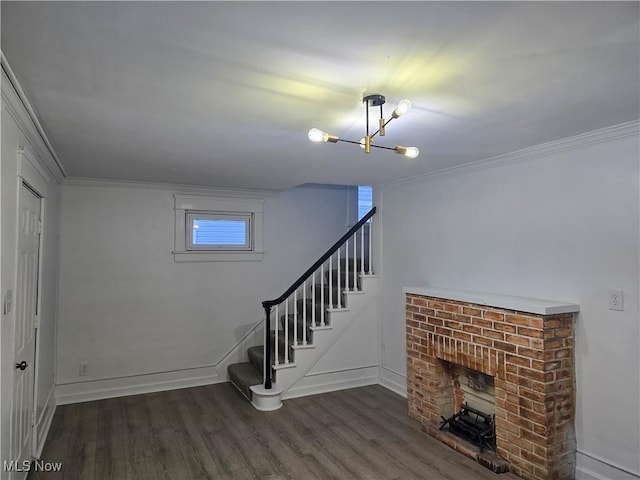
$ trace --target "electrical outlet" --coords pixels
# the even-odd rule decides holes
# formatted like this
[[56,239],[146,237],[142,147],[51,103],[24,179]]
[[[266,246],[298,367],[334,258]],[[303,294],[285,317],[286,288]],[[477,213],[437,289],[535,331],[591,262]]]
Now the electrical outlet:
[[608,306],[609,310],[613,310],[622,311],[624,310],[623,305],[623,289],[613,289],[608,291]]
[[89,363],[87,362],[80,362],[79,367],[79,375],[82,376],[87,376],[89,372]]

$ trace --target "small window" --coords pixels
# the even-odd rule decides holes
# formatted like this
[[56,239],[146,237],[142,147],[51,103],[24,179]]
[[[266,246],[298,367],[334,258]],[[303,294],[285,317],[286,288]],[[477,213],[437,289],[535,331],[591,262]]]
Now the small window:
[[251,233],[252,216],[248,214],[244,215],[230,214],[213,214],[198,212],[187,212],[187,222],[189,234],[188,245],[188,250],[252,250]]
[[221,196],[174,194],[175,202],[175,234],[173,255],[176,262],[245,261],[263,261],[263,207],[264,199],[241,196]]
[[373,207],[372,198],[372,186],[358,186],[358,221],[362,219]]

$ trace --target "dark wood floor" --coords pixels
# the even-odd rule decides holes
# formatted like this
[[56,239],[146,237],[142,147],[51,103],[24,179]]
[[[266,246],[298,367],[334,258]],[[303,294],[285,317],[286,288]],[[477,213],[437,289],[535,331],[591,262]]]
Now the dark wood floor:
[[353,479],[406,480],[410,479],[493,480],[512,480],[516,478],[510,474],[497,475],[424,434],[416,422],[408,417],[406,400],[381,386],[371,386],[289,400],[277,412],[258,412],[227,383],[201,387],[112,399],[57,407],[41,460],[64,463],[63,472],[31,474],[29,479],[150,479],[192,480],[199,479],[289,479],[298,480]]

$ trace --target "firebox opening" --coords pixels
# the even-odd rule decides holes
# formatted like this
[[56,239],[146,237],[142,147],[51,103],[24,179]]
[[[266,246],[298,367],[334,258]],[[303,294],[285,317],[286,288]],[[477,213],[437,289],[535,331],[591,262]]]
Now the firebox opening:
[[489,415],[495,415],[496,410],[495,403],[495,392],[494,377],[450,362],[442,361],[447,371],[452,383],[454,404],[452,406],[454,413],[460,412],[463,404],[466,404],[474,409]]
[[496,449],[495,434],[495,389],[493,377],[477,371],[452,363],[441,360],[450,383],[450,390],[452,394],[448,396],[452,404],[445,410],[452,411],[451,415],[443,416],[440,430],[444,430],[469,441],[482,451],[486,448],[492,450]]

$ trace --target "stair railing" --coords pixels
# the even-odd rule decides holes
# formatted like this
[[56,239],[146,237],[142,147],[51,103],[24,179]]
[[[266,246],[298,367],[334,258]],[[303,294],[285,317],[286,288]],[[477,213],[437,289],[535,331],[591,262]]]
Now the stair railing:
[[[344,263],[344,286],[346,290],[357,290],[359,275],[372,274],[371,241],[370,219],[376,214],[376,207],[374,207],[346,233],[278,298],[261,302],[265,312],[264,389],[272,389],[272,366],[271,311],[275,306],[274,351],[274,365],[280,365],[279,350],[279,327],[278,322],[280,313],[284,312],[285,318],[282,335],[284,339],[283,364],[290,364],[289,350],[290,342],[294,346],[307,344],[308,309],[307,304],[307,285],[310,280],[311,288],[311,325],[315,327],[325,327],[327,322],[325,304],[326,299],[330,308],[343,308],[342,283],[341,269]],[[299,344],[298,331],[298,298],[302,299],[302,338]],[[316,312],[317,280],[319,276],[320,303],[319,319]],[[336,265],[336,296],[333,291],[334,261]],[[289,331],[289,316],[293,315],[293,332]],[[325,283],[325,276],[329,278]]]

